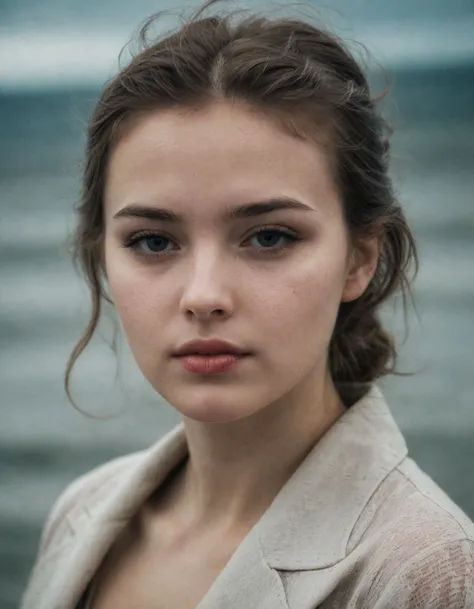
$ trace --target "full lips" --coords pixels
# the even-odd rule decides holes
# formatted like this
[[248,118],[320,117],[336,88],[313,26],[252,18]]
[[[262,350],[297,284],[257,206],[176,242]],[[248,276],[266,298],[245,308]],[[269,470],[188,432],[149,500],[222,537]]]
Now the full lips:
[[229,354],[217,354],[211,355],[193,354],[182,356],[178,358],[187,371],[200,374],[212,374],[226,372],[233,368],[246,356],[237,354],[227,353]]

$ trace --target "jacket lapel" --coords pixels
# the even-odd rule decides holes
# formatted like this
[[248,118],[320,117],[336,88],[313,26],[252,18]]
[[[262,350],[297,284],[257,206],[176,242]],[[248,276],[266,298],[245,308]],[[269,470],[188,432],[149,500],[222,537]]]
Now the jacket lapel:
[[74,609],[93,575],[99,566],[105,555],[124,527],[151,493],[159,486],[166,476],[187,454],[187,447],[181,423],[173,429],[151,448],[136,456],[134,461],[124,474],[122,470],[116,480],[113,478],[97,491],[99,496],[93,495],[77,506],[68,517],[69,534],[65,539],[62,535],[59,541],[48,549],[33,572],[28,590],[22,602],[22,609]]
[[[375,386],[367,395],[344,414],[315,446],[278,494],[268,509],[249,533],[196,609],[246,609],[253,606],[262,609],[282,609],[319,606],[340,582],[342,573],[356,560],[354,555],[348,555],[348,542],[355,525],[368,501],[385,478],[407,455],[406,443],[379,390]],[[286,586],[286,575],[293,572],[291,588]]]
[[286,599],[285,592],[279,573],[267,565],[259,539],[258,526],[255,526],[248,534],[239,546],[223,570],[214,582],[205,596],[195,609],[246,609],[256,607],[260,609],[289,609]]
[[311,570],[331,567],[346,557],[349,538],[359,517],[372,495],[385,478],[406,456],[408,452],[405,441],[380,391],[374,386],[367,395],[343,414],[315,446],[281,490],[261,521],[261,539],[265,556],[270,566],[280,570]]

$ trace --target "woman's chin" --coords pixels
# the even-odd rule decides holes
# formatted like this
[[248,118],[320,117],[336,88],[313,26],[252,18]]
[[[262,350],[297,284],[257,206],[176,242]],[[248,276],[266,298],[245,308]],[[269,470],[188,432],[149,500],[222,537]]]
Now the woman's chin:
[[215,388],[205,390],[194,388],[193,390],[179,393],[175,391],[169,394],[161,394],[170,405],[177,410],[180,415],[189,419],[205,423],[228,423],[249,417],[264,409],[266,402],[258,403],[249,391],[244,395],[238,396],[235,392],[228,392]]

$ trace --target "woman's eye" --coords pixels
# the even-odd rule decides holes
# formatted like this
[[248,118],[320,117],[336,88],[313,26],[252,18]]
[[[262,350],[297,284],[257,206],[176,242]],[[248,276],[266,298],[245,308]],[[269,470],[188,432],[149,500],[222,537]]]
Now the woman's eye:
[[166,246],[170,244],[171,240],[165,236],[155,235],[150,235],[152,236],[142,237],[139,241],[146,245],[146,248],[153,253],[162,253],[169,250],[166,249]]
[[163,235],[155,233],[149,233],[139,232],[141,233],[136,233],[126,238],[123,243],[124,247],[134,249],[139,255],[146,256],[162,256],[173,250],[166,249],[166,246],[171,243],[171,239]]
[[[250,237],[250,240],[257,239],[257,250],[280,250],[288,246],[288,241],[293,242],[299,239],[294,235],[278,229],[265,229],[259,231]],[[285,243],[281,243],[281,239],[285,239]]]
[[[161,258],[172,254],[175,250],[166,246],[174,243],[169,237],[156,233],[142,231],[131,235],[126,238],[123,243],[124,247],[133,249],[139,256]],[[278,253],[287,248],[293,243],[302,239],[295,234],[275,228],[264,228],[256,232],[244,241],[254,243],[255,249],[258,253],[267,254]]]

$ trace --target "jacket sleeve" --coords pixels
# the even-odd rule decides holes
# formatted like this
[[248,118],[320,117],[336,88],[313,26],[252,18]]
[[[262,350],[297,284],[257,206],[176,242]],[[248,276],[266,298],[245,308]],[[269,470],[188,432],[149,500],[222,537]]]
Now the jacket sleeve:
[[412,558],[401,566],[388,580],[379,593],[374,595],[370,608],[377,609],[474,609],[474,540],[465,538],[455,541],[444,542],[418,553]]

